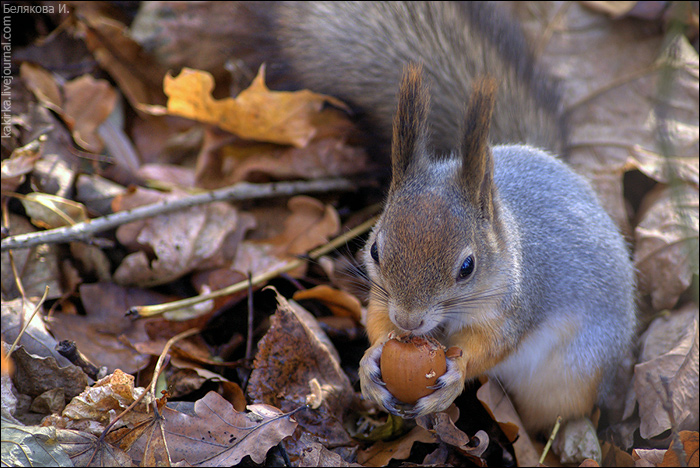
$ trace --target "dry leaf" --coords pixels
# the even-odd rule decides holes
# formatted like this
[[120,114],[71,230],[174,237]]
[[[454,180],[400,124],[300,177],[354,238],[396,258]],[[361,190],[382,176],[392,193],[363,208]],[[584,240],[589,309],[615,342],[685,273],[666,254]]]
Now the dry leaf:
[[25,83],[43,105],[59,114],[71,132],[74,139],[77,144],[88,151],[95,153],[102,152],[103,144],[97,133],[98,127],[108,118],[115,106],[117,99],[117,93],[106,80],[97,80],[89,75],[84,75],[68,82],[60,88],[50,73],[37,65],[26,63],[21,64],[21,75]]
[[87,385],[88,381],[87,377],[81,369],[71,364],[60,366],[54,356],[43,357],[30,354],[21,345],[13,352],[12,357],[15,367],[15,373],[13,377],[13,381],[18,392],[35,398],[48,391],[58,388],[63,389],[66,398],[70,399],[81,393]]
[[631,467],[636,466],[631,455],[618,447],[608,442],[604,442],[601,447],[602,451],[602,460],[600,466],[609,467]]
[[33,224],[41,228],[50,229],[66,226],[70,226],[80,222],[86,221],[88,217],[86,208],[80,203],[61,197],[44,193],[32,192],[24,196],[20,199],[25,209]]
[[[666,184],[671,184],[680,181],[696,185],[700,184],[699,167],[700,160],[697,154],[693,155],[691,151],[683,151],[684,156],[677,155],[672,157],[663,156],[655,152],[650,152],[640,148],[636,153],[630,156],[627,162],[628,169],[636,169],[643,173],[648,177],[658,182]],[[697,145],[698,137],[696,136],[694,141],[689,141],[688,144]]]
[[[674,312],[667,316],[657,318],[649,327],[642,338],[643,346],[640,363],[635,366],[634,375],[634,387],[639,406],[639,413],[641,418],[640,435],[646,439],[654,437],[670,429],[681,430],[691,430],[698,427],[699,402],[698,373],[698,309],[691,304],[682,310]],[[668,411],[672,411],[676,425],[672,425]],[[668,392],[662,383],[662,379],[668,381]]]
[[1,304],[2,312],[1,316],[2,340],[11,343],[17,338],[23,327],[27,325],[18,345],[22,345],[28,353],[35,356],[44,357],[53,357],[60,367],[70,366],[70,362],[56,351],[57,341],[48,331],[42,317],[41,311],[32,317],[38,303],[18,298],[11,300],[3,300]]
[[[237,412],[230,404],[215,392],[209,392],[206,396],[194,404],[193,411],[179,412],[167,407],[163,409],[163,431],[166,437],[168,451],[172,464],[184,461],[189,465],[204,466],[235,466],[246,456],[250,456],[254,463],[262,464],[269,449],[293,433],[298,424],[293,419],[276,408],[265,405],[249,405],[250,413]],[[129,453],[134,457],[139,457],[148,447],[149,441],[144,436],[135,443]]]
[[[630,157],[645,161],[652,154],[656,160],[664,159],[659,150],[656,111],[662,109],[666,117],[665,125],[669,128],[674,149],[668,162],[686,162],[698,159],[698,54],[683,36],[675,43],[669,45],[668,36],[661,32],[640,34],[640,24],[634,21],[611,21],[608,17],[589,10],[578,3],[530,3],[516,2],[511,6],[535,45],[538,58],[560,79],[564,87],[564,104],[570,116],[569,124],[571,138],[569,162],[581,173],[591,180],[603,205],[625,232],[630,232],[623,195],[622,178],[628,169],[627,162]],[[666,66],[667,78],[661,77],[662,66]]]
[[357,458],[358,462],[365,466],[386,466],[392,459],[401,460],[408,458],[415,442],[429,443],[437,443],[438,439],[436,435],[432,434],[423,427],[417,426],[403,436],[391,441],[382,441],[376,442],[365,450],[359,452]]
[[331,445],[348,445],[351,441],[341,422],[353,396],[352,387],[346,375],[341,369],[337,352],[328,338],[320,328],[311,314],[293,302],[289,302],[278,295],[278,310],[271,318],[271,327],[259,343],[253,370],[248,385],[248,392],[253,401],[275,405],[285,411],[291,411],[306,404],[306,395],[310,393],[309,382],[316,377],[320,386],[331,390],[317,410],[299,413],[297,417],[301,426],[307,431],[325,439]]
[[[59,248],[55,245],[42,244],[33,248],[14,250],[12,254],[17,271],[27,297],[41,297],[48,286],[49,289],[47,299],[60,298],[63,292],[58,260]],[[1,254],[2,283],[3,299],[11,299],[20,296],[10,262],[10,252],[6,251]],[[36,231],[27,219],[13,213],[9,213],[9,234],[13,236]]]
[[114,444],[110,443],[96,435],[81,431],[61,429],[57,431],[57,435],[55,439],[55,443],[62,448],[71,459],[74,466],[91,466],[118,467],[129,466],[133,463],[130,457],[120,448]]
[[143,164],[136,173],[146,181],[157,181],[160,186],[171,188],[191,188],[195,186],[195,174],[192,168],[185,167],[178,165],[152,163],[154,164]]
[[118,368],[130,373],[134,373],[144,368],[149,363],[149,357],[134,350],[129,342],[136,343],[150,340],[146,333],[144,320],[135,322],[124,315],[132,306],[166,302],[172,298],[154,292],[130,288],[126,288],[110,283],[82,284],[79,289],[79,295],[86,310],[86,315],[53,314],[49,322],[51,331],[58,339],[75,341],[79,350],[92,362],[98,366],[106,366],[110,371]]
[[539,455],[521,421],[510,399],[506,394],[500,385],[494,385],[489,378],[477,391],[477,397],[487,411],[491,416],[499,425],[509,441],[513,442],[513,446],[518,462],[522,466],[532,466],[536,465],[539,459]]
[[348,463],[338,454],[329,450],[319,442],[313,440],[308,433],[302,433],[299,443],[301,449],[300,451],[301,455],[298,466],[303,467],[361,467],[364,466],[356,463]]
[[228,145],[213,154],[200,155],[200,161],[205,161],[198,171],[198,182],[206,187],[218,187],[248,180],[254,180],[262,176],[277,180],[297,178],[309,179],[350,176],[367,172],[370,166],[364,149],[348,145],[343,138],[312,139],[304,148],[284,147],[269,144],[245,145]]
[[147,104],[156,105],[165,103],[165,96],[162,91],[162,81],[166,71],[143,50],[139,44],[129,37],[125,25],[113,19],[104,16],[88,4],[77,4],[73,7],[77,10],[78,29],[84,37],[85,43],[96,59],[118,84],[120,90],[125,96],[133,108],[138,110],[141,105]]
[[115,107],[117,99],[117,93],[106,80],[95,80],[91,75],[84,75],[66,83],[63,87],[65,99],[63,110],[63,117],[71,130],[73,137],[77,144],[88,151],[95,153],[100,153],[104,145],[97,133],[98,128],[109,116]]
[[698,466],[699,460],[698,452],[699,453],[698,431],[680,431],[678,436],[682,444],[686,459],[684,460],[684,464],[680,463],[679,456],[673,444],[673,442],[666,452],[661,463],[656,466],[662,467],[685,466]]
[[320,285],[307,290],[301,290],[294,293],[293,299],[297,301],[307,299],[315,299],[321,302],[328,307],[335,316],[342,317],[351,317],[358,322],[361,320],[362,312],[362,307],[360,301],[354,296],[344,291],[333,288],[327,285]]
[[[207,269],[227,265],[235,256],[238,245],[247,230],[252,227],[252,218],[244,214],[240,214],[229,204],[222,202],[216,202],[154,217],[122,226],[117,231],[117,237],[122,244],[140,250],[127,256],[117,269],[114,275],[115,280],[122,284],[137,284],[141,286],[149,286],[165,284],[197,269]],[[144,204],[154,198],[173,199],[179,196],[156,194],[139,189],[137,192],[115,200],[114,206],[120,205],[127,209],[136,205]]]
[[340,228],[340,222],[338,214],[332,206],[326,205],[311,197],[301,195],[292,198],[288,201],[288,206],[292,213],[284,222],[284,233],[267,240],[270,244],[276,245],[278,254],[283,255],[297,255],[307,253],[312,249],[328,242],[330,238],[338,233]]
[[1,161],[1,172],[2,188],[3,192],[10,192],[14,191],[24,182],[26,174],[30,173],[34,168],[35,164],[42,155],[42,143],[38,140],[34,140],[24,146],[14,149],[10,157]]
[[635,467],[640,467],[644,466],[649,467],[654,467],[659,466],[663,459],[666,450],[654,449],[632,449],[632,457],[635,463]]
[[[144,388],[135,388],[133,376],[116,369],[112,374],[100,380],[77,396],[67,405],[62,414],[66,422],[65,428],[73,429],[90,427],[94,435],[100,435],[102,430],[110,423],[112,418],[123,411],[142,395]],[[123,417],[122,422],[127,424],[141,421],[144,414],[148,412],[149,397],[145,397],[139,404]]]
[[63,103],[60,88],[52,74],[39,65],[23,62],[20,66],[20,75],[24,83],[44,106],[60,114],[62,111]]
[[686,291],[692,282],[693,274],[698,275],[698,240],[699,236],[698,217],[698,188],[683,184],[676,187],[662,187],[649,193],[646,198],[647,209],[641,213],[642,218],[635,230],[636,243],[635,264],[639,272],[639,288],[642,293],[651,294],[653,306],[658,310],[673,307],[682,293]]
[[[214,79],[210,73],[184,67],[177,77],[167,75],[164,80],[163,87],[168,98],[167,113],[214,125],[245,139],[304,147],[317,132],[312,120],[326,102],[342,108],[346,107],[335,98],[318,94],[305,90],[294,92],[277,92],[269,90],[264,83],[264,66],[249,88],[241,92],[236,98],[214,99],[211,94],[214,88]],[[165,109],[154,107],[148,109],[155,115],[163,115]]]

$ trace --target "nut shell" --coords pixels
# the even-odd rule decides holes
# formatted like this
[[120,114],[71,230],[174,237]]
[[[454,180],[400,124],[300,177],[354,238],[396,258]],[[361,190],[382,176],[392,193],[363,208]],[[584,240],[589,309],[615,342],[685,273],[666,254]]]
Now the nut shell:
[[426,388],[434,385],[438,378],[446,372],[446,361],[444,347],[436,341],[428,338],[414,336],[412,337],[398,337],[390,339],[384,345],[380,360],[380,366],[382,377],[388,391],[401,402],[415,404],[417,400],[432,393],[434,389]]

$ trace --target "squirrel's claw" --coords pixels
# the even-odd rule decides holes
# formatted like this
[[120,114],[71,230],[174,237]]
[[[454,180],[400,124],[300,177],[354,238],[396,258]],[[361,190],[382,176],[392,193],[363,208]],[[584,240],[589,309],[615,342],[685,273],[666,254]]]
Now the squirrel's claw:
[[464,386],[464,375],[459,366],[452,360],[447,360],[447,370],[430,389],[436,390],[431,394],[419,399],[415,405],[400,403],[386,388],[386,384],[382,381],[379,361],[384,343],[380,343],[369,348],[360,362],[359,375],[363,395],[381,405],[390,413],[406,419],[412,419],[416,417],[446,409],[462,391]]
[[415,405],[412,413],[414,418],[420,416],[445,410],[462,392],[464,388],[465,377],[458,364],[452,360],[447,359],[447,371],[437,380],[436,384],[430,387],[435,389],[434,392],[418,400]]
[[367,350],[360,362],[359,372],[361,388],[363,395],[367,398],[383,406],[393,414],[399,415],[395,405],[399,402],[386,389],[386,385],[381,378],[381,373],[379,365],[379,361],[384,343],[378,343]]

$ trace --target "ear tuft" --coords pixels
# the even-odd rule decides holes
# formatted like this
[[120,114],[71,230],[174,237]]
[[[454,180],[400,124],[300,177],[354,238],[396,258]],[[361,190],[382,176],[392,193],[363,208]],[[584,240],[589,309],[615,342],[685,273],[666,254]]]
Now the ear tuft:
[[428,120],[430,100],[428,88],[423,82],[423,68],[421,64],[411,63],[405,67],[398,95],[398,108],[394,119],[391,155],[392,165],[392,186],[400,182],[412,160],[426,152],[428,128]]
[[479,208],[485,218],[491,219],[493,212],[493,158],[489,144],[489,134],[492,114],[494,109],[498,84],[494,78],[486,76],[475,80],[472,86],[472,93],[466,108],[462,134],[462,141],[460,149],[462,160],[461,182],[466,189],[470,203]]

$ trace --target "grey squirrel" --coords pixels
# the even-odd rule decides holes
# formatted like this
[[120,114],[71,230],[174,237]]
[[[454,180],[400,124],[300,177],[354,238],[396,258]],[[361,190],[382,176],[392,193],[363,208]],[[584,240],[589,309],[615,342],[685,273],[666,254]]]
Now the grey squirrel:
[[[371,345],[359,364],[362,393],[395,414],[412,417],[446,409],[462,391],[466,380],[485,374],[498,379],[510,394],[526,426],[534,431],[549,428],[558,416],[574,419],[587,415],[612,382],[616,364],[629,346],[636,322],[634,301],[635,275],[625,242],[586,181],[553,155],[566,151],[566,127],[558,89],[530,53],[520,30],[496,6],[477,2],[284,2],[256,7],[270,44],[269,70],[290,74],[301,86],[348,101],[379,143],[379,151],[391,151],[392,180],[383,212],[362,253],[372,285],[366,326]],[[402,405],[384,388],[378,359],[390,332],[435,336],[447,347],[460,346],[463,356],[448,360],[448,370],[437,382],[438,389],[413,405]]]

